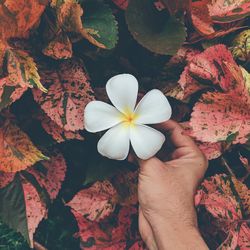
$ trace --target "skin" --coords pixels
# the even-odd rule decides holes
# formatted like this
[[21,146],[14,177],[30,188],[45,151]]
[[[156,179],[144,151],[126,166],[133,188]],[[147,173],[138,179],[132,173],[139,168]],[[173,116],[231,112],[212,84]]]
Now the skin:
[[171,159],[167,160],[161,160],[155,157],[145,161],[139,161],[140,168],[138,189],[139,205],[139,228],[142,238],[150,250],[177,250],[192,250],[202,250],[208,249],[199,232],[197,224],[197,218],[194,203],[194,197],[197,187],[202,179],[207,168],[208,164],[206,159],[190,137],[184,134],[182,127],[175,122],[170,120],[162,124],[158,128],[164,132],[168,131],[169,137],[167,144],[171,141],[173,145]]

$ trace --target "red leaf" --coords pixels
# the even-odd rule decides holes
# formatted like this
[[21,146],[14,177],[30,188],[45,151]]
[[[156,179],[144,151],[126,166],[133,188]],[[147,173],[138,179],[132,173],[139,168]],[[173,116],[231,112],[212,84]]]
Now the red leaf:
[[52,136],[54,140],[55,140],[59,143],[63,142],[67,140],[75,139],[80,140],[84,140],[84,137],[80,135],[81,134],[77,131],[73,132],[64,130],[64,129],[60,127],[45,114],[38,116],[38,119],[41,120],[41,124],[45,131]]
[[81,213],[79,213],[72,209],[72,211],[77,221],[79,229],[79,233],[76,234],[81,238],[81,249],[89,249],[93,250],[102,249],[106,250],[129,249],[146,249],[144,248],[140,248],[141,244],[141,240],[139,234],[139,232],[134,230],[133,222],[135,223],[137,219],[135,216],[138,210],[134,207],[123,207],[119,209],[118,214],[115,214],[110,217],[99,223],[89,221],[83,217]]
[[225,23],[234,21],[242,19],[250,15],[250,2],[248,1],[242,0],[238,0],[230,1],[229,3],[225,4],[225,0],[218,0],[211,3],[213,4],[208,4],[209,11],[211,15],[214,22],[219,23]]
[[45,71],[41,72],[42,79],[48,86],[48,93],[46,94],[40,91],[36,90],[33,91],[34,98],[49,117],[59,126],[65,130],[70,131],[75,131],[79,130],[84,129],[84,109],[88,102],[92,101],[94,99],[92,90],[89,83],[87,75],[81,62],[74,60],[68,60],[70,61],[61,62],[56,69],[48,69]]
[[46,189],[49,195],[51,200],[55,199],[57,196],[61,188],[61,185],[65,177],[66,170],[67,168],[66,163],[63,156],[58,153],[51,156],[49,161],[42,161],[42,162],[27,170],[27,172],[31,173],[36,179],[41,187]]
[[72,209],[85,218],[92,221],[99,221],[105,218],[109,215],[114,211],[117,200],[117,192],[109,181],[104,181],[102,182],[97,182],[88,189],[84,189],[77,193],[71,201],[67,204]]
[[234,178],[228,177],[225,175],[216,175],[204,181],[199,189],[195,199],[196,206],[204,206],[207,211],[215,217],[219,229],[228,235],[227,237],[218,249],[228,250],[243,249],[249,249],[250,230],[248,225],[245,219],[247,219],[250,213],[250,205],[249,201],[250,197],[250,190],[242,183],[238,181]]
[[41,220],[46,216],[47,212],[47,210],[37,191],[34,186],[33,186],[28,182],[23,181],[22,185],[24,194],[26,209],[27,225],[29,234],[30,244],[33,249],[33,236]]

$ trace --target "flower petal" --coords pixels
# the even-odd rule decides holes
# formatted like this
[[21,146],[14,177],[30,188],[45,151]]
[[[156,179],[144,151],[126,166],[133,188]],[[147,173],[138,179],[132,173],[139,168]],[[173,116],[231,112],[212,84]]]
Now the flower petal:
[[163,122],[169,120],[171,116],[172,112],[171,106],[170,105],[167,99],[164,94],[160,91],[156,89],[149,91],[141,100],[134,111],[137,115],[136,123],[139,124],[155,124]]
[[102,155],[111,159],[122,160],[123,160],[127,157],[129,150],[130,143],[129,140],[129,134],[130,128],[123,123],[121,123],[110,129],[103,135],[99,141],[97,146],[98,152]]
[[97,132],[105,130],[114,126],[121,122],[121,120],[122,114],[114,107],[106,103],[99,101],[92,101],[85,107],[84,116],[85,129],[90,132]]
[[161,148],[165,140],[165,136],[160,132],[150,127],[143,125],[136,125],[130,129],[130,138],[132,146],[136,154],[139,158],[144,160],[148,159],[156,154]]
[[106,89],[109,98],[115,107],[119,110],[124,113],[130,111],[128,112],[133,112],[134,110],[137,98],[138,90],[138,82],[136,78],[132,75],[128,74],[121,74],[113,77],[107,82]]

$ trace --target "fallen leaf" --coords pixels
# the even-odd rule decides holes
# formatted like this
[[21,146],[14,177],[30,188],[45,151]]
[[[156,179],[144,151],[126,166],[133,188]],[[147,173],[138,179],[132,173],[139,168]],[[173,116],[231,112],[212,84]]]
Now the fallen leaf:
[[38,90],[33,89],[33,95],[35,100],[41,107],[50,118],[53,121],[60,127],[68,131],[76,131],[84,129],[84,109],[87,104],[94,99],[93,92],[90,86],[88,78],[83,65],[80,61],[74,59],[58,63],[54,69],[47,69],[40,73],[43,81],[48,87],[48,93],[43,93]]
[[15,172],[23,170],[41,160],[47,160],[48,158],[42,154],[42,152],[36,148],[27,135],[15,125],[7,122],[1,126],[0,131],[0,171],[9,172]]
[[15,173],[11,173],[1,172],[0,170],[0,189],[3,188],[13,181],[14,177],[15,177]]

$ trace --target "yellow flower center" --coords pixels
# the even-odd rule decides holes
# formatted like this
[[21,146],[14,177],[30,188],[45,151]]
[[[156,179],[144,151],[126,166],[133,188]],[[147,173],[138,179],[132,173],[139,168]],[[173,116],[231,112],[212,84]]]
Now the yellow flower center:
[[134,125],[136,118],[137,120],[138,115],[134,113],[134,112],[129,109],[125,110],[125,111],[122,116],[122,122],[126,123],[124,124],[129,126]]

